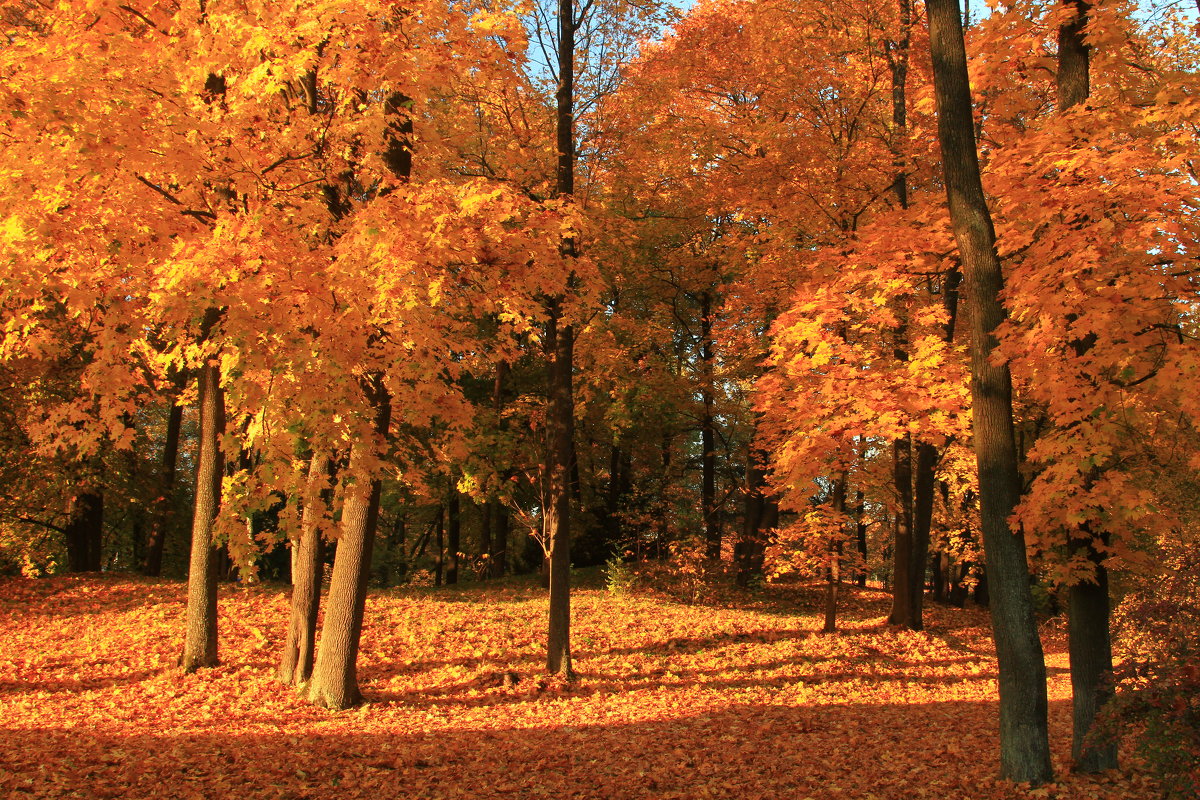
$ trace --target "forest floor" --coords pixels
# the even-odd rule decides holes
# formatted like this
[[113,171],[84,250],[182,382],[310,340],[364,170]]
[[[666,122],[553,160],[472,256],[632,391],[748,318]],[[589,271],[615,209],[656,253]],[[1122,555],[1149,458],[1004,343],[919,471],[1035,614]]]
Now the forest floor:
[[0,580],[0,796],[15,798],[435,798],[857,798],[1152,798],[1157,787],[1137,766],[1093,778],[1069,774],[1070,690],[1064,632],[1052,624],[1043,631],[1050,679],[1051,736],[1058,782],[1035,790],[998,780],[996,668],[985,612],[934,606],[925,633],[903,632],[883,625],[888,605],[883,592],[850,589],[837,636],[820,634],[819,595],[781,589],[737,606],[686,605],[649,596],[582,589],[573,598],[573,643],[578,682],[567,686],[538,677],[544,659],[544,593],[528,582],[371,592],[358,670],[367,705],[338,714],[307,704],[272,677],[288,614],[288,590],[277,586],[221,586],[221,666],[185,676],[173,668],[181,644],[184,585],[115,576]]

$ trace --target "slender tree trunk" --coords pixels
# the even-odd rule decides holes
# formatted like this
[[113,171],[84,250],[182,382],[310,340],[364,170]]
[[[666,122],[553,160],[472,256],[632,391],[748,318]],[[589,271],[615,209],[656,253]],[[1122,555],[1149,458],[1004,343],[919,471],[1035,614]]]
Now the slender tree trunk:
[[332,709],[346,709],[362,701],[357,679],[356,663],[363,623],[372,549],[376,531],[382,482],[377,476],[365,481],[362,464],[374,462],[378,449],[385,448],[391,413],[391,400],[380,374],[375,373],[363,378],[363,389],[374,417],[374,439],[356,443],[351,450],[349,473],[355,483],[347,488],[342,512],[341,533],[338,541],[326,610],[316,662],[309,688],[309,700]]
[[199,369],[199,433],[191,549],[188,579],[185,642],[179,665],[187,673],[199,668],[214,666],[218,663],[217,638],[217,550],[213,542],[213,530],[221,499],[221,486],[224,470],[224,461],[219,442],[224,430],[224,400],[219,367],[214,360]]
[[868,527],[865,518],[865,495],[862,489],[857,489],[855,494],[856,500],[855,515],[856,542],[862,566],[856,577],[856,584],[861,587],[866,587],[867,583],[868,544],[867,539],[867,531]]
[[[550,550],[547,672],[570,678],[573,674],[570,645],[570,611],[571,471],[574,448],[573,356],[574,332],[572,325],[562,323],[562,298],[551,299],[547,335],[547,347],[550,355],[547,448],[548,494],[545,512],[546,537]],[[557,153],[556,196],[569,200],[574,194],[575,151],[574,132],[574,56],[576,25],[574,0],[558,0],[558,50],[556,106],[556,147]],[[569,262],[576,254],[574,239],[565,239],[562,251]]]
[[999,666],[1001,777],[1040,785],[1052,778],[1047,727],[1046,671],[1035,619],[1023,536],[1007,524],[1020,495],[1020,483],[1013,427],[1011,379],[1007,365],[994,363],[995,329],[1006,317],[1000,300],[1003,284],[993,226],[980,179],[962,25],[957,0],[927,0],[940,147],[951,219],[963,267],[971,331],[971,363],[974,439],[979,475],[981,519],[992,598],[992,619]]
[[745,506],[742,538],[735,553],[737,586],[747,587],[753,579],[762,575],[765,546],[763,522],[767,500],[764,494],[765,483],[765,473],[759,459],[759,453],[752,445],[747,449]]
[[145,555],[142,565],[142,574],[153,577],[160,576],[167,532],[170,527],[178,452],[182,423],[183,407],[172,401],[169,407],[162,460],[162,472],[158,483],[159,495],[151,503],[152,517],[145,549]]
[[455,479],[451,475],[447,508],[447,528],[448,562],[446,572],[446,584],[453,585],[458,583],[459,561],[459,552],[461,548],[461,502]]
[[494,534],[491,564],[491,578],[502,578],[506,573],[507,551],[508,547],[509,519],[506,509],[500,501],[491,501],[494,529]]
[[[843,546],[841,535],[838,535],[829,545],[827,557],[826,578],[826,599],[823,632],[832,633],[837,631],[837,611],[839,587],[841,578],[840,565]],[[847,475],[843,472],[835,484],[832,504],[840,522],[845,517],[846,503]]]
[[700,344],[702,411],[701,422],[702,470],[701,499],[706,557],[713,562],[721,559],[721,534],[715,506],[716,484],[716,458],[713,372],[714,352],[712,334],[712,297],[706,290],[699,296],[701,333]]
[[906,626],[913,630],[923,630],[923,613],[926,571],[929,563],[929,551],[935,483],[935,473],[938,456],[935,446],[923,442],[918,445],[914,502],[912,548],[908,586],[910,593]]
[[911,619],[911,607],[912,593],[910,586],[912,571],[913,544],[912,537],[912,461],[911,438],[907,435],[893,442],[893,477],[898,498],[895,520],[895,531],[893,557],[892,594],[893,601],[888,623],[892,625],[907,625]]
[[317,452],[311,458],[302,514],[300,534],[298,540],[293,541],[291,617],[278,672],[279,681],[291,685],[303,685],[310,679],[313,667],[320,595],[323,572],[323,539],[320,524],[330,493],[330,484],[333,474],[333,461],[326,454]]
[[444,583],[445,565],[445,504],[440,504],[437,511],[436,526],[435,586],[441,587]]
[[484,501],[480,506],[480,545],[481,565],[477,577],[481,580],[490,577],[492,569],[491,560],[493,549],[492,516],[492,501]]
[[[494,532],[488,549],[489,559],[488,565],[490,578],[502,578],[506,571],[508,540],[508,520],[502,500],[498,497],[488,502],[489,513],[488,517],[494,527]],[[492,401],[498,429],[503,432],[506,426],[503,418],[504,386],[508,370],[508,362],[500,361],[496,366]],[[507,470],[497,470],[506,481],[511,473]]]
[[[1083,551],[1094,567],[1096,581],[1078,582],[1069,587],[1069,649],[1073,694],[1073,727],[1072,758],[1074,771],[1090,773],[1118,767],[1116,742],[1088,739],[1097,715],[1114,695],[1112,680],[1113,662],[1111,644],[1109,582],[1102,555],[1097,550],[1093,533],[1087,526],[1082,526],[1071,545],[1073,549]],[[1085,38],[1091,5],[1087,0],[1063,0],[1073,15],[1063,22],[1058,31],[1058,60],[1056,78],[1059,107],[1064,112],[1085,102],[1090,94],[1090,47]],[[1071,344],[1076,357],[1083,357],[1095,343],[1093,336],[1074,340]],[[1095,474],[1089,476],[1089,483],[1095,479]]]

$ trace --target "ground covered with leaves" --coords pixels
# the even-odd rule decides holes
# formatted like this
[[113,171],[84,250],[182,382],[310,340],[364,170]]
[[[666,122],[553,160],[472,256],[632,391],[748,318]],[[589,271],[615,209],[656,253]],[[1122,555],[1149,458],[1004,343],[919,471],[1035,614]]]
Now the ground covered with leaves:
[[851,597],[839,635],[821,635],[816,596],[799,589],[768,591],[757,601],[715,607],[593,589],[576,593],[573,614],[577,683],[564,685],[541,679],[546,611],[544,592],[527,583],[448,589],[389,590],[370,595],[359,670],[367,705],[338,714],[308,705],[272,677],[288,615],[286,587],[221,587],[221,667],[185,676],[173,668],[181,644],[184,585],[105,576],[0,581],[0,795],[18,798],[446,798],[1028,798],[1152,798],[1158,790],[1127,753],[1123,772],[1087,778],[1069,774],[1070,694],[1064,636],[1051,625],[1045,628],[1057,783],[1036,790],[998,781],[996,667],[984,612],[934,607],[926,633],[902,632],[885,626],[886,597],[865,590]]

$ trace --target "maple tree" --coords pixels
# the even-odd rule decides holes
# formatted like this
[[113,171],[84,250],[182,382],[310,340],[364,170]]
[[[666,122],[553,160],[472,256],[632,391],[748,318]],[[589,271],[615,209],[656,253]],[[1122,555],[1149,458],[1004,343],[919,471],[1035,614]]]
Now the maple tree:
[[[1057,699],[1066,683],[1044,673],[1036,615],[1065,613],[1070,667],[1074,708],[1070,766],[1080,771],[1116,770],[1117,745],[1101,736],[1126,698],[1142,697],[1141,717],[1171,730],[1188,716],[1163,698],[1188,684],[1192,658],[1177,630],[1157,633],[1154,679],[1121,678],[1129,643],[1112,644],[1109,616],[1127,590],[1164,576],[1187,585],[1196,491],[1196,192],[1197,36],[1179,9],[1144,18],[1122,3],[1022,0],[996,7],[961,37],[957,3],[898,0],[706,0],[685,11],[634,3],[264,2],[14,3],[2,8],[0,206],[0,478],[0,555],[5,572],[136,570],[190,579],[181,665],[219,683],[245,651],[228,636],[264,610],[229,603],[221,579],[290,578],[292,596],[252,638],[278,644],[278,681],[335,710],[374,698],[380,647],[405,648],[373,627],[371,583],[455,586],[546,568],[547,671],[588,685],[608,657],[596,647],[597,592],[572,611],[571,569],[607,563],[613,609],[631,586],[697,604],[758,597],[797,580],[830,649],[863,634],[865,601],[886,644],[930,642],[971,587],[990,606],[998,660],[1001,773],[1018,781],[1048,782],[1063,721],[1046,723],[1045,685]],[[468,698],[530,682],[505,668],[493,687],[481,673]],[[498,649],[453,638],[459,667]],[[494,637],[507,635],[501,605],[485,599]],[[183,504],[191,505],[191,559],[182,540]],[[319,605],[329,561],[332,576],[318,642]],[[536,682],[537,691],[568,691],[569,682]]]

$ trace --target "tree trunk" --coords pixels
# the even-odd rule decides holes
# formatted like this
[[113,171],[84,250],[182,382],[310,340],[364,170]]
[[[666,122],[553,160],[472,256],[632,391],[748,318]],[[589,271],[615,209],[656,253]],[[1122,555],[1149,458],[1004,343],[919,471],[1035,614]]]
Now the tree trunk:
[[702,466],[701,505],[706,558],[715,562],[721,559],[721,534],[715,506],[716,484],[716,458],[713,371],[714,354],[712,335],[712,297],[706,290],[699,295],[701,332],[700,345],[702,406],[701,425]]
[[907,625],[911,619],[911,605],[912,593],[910,586],[912,571],[911,561],[913,553],[912,520],[912,461],[911,438],[907,435],[893,442],[893,474],[897,498],[893,559],[892,609],[888,619],[890,625]]
[[186,617],[186,636],[179,666],[187,673],[199,668],[214,666],[218,663],[217,638],[217,550],[213,542],[213,530],[221,499],[221,487],[224,471],[224,459],[220,447],[220,439],[224,431],[224,400],[218,363],[211,361],[199,369],[199,431],[191,551],[189,566]]
[[908,587],[910,594],[908,608],[909,616],[905,624],[912,630],[923,630],[923,609],[926,573],[929,562],[929,551],[935,483],[935,473],[938,456],[936,448],[928,443],[918,444],[914,501],[912,549]]
[[436,520],[436,528],[435,581],[435,586],[441,587],[444,583],[445,565],[445,504],[438,505]]
[[1046,671],[1035,619],[1023,536],[1007,524],[1021,493],[1013,428],[1011,380],[1007,365],[993,363],[994,331],[1006,316],[1000,299],[1003,285],[993,226],[980,178],[961,18],[956,0],[927,0],[940,146],[952,225],[962,261],[971,330],[971,363],[974,443],[979,473],[981,519],[992,598],[992,618],[999,666],[1001,773],[1007,779],[1038,784],[1052,779],[1047,728]]
[[572,359],[572,332],[568,325],[560,331],[555,329],[552,316],[547,344],[552,347],[550,412],[547,436],[551,460],[549,464],[548,497],[545,512],[546,537],[549,544],[549,583],[550,597],[547,668],[549,673],[570,677],[572,673],[570,646],[570,489],[569,485],[571,446],[573,436],[572,381],[570,370]]
[[[546,345],[550,357],[547,431],[547,497],[544,522],[549,552],[549,600],[547,672],[569,678],[573,676],[570,646],[570,609],[571,471],[574,447],[573,356],[574,333],[572,325],[562,323],[562,297],[550,300]],[[575,152],[574,131],[574,56],[576,25],[574,0],[558,0],[558,51],[556,105],[556,196],[571,200],[574,193]],[[569,262],[576,254],[574,238],[563,241],[562,252]]]
[[494,529],[494,535],[490,566],[492,578],[502,578],[506,573],[509,526],[509,518],[506,510],[500,501],[492,501],[492,514]]
[[391,399],[378,372],[363,378],[363,389],[374,417],[374,439],[356,443],[351,450],[349,473],[355,483],[347,488],[343,508],[341,526],[319,647],[309,691],[309,700],[334,710],[349,708],[362,700],[357,680],[356,664],[364,616],[371,557],[377,523],[382,481],[377,477],[363,481],[362,462],[374,462],[378,450],[385,448],[391,413]]
[[[838,599],[838,593],[841,576],[840,569],[842,550],[842,538],[840,534],[830,544],[828,549],[826,573],[826,599],[823,632],[828,633],[836,632],[837,628],[836,620]],[[846,503],[847,475],[843,472],[835,484],[832,503],[840,524],[845,515]]]
[[743,531],[741,540],[735,553],[737,585],[744,588],[754,579],[762,576],[765,552],[764,521],[767,499],[763,491],[766,485],[765,473],[759,459],[759,452],[751,445],[747,450],[746,485]]
[[[1095,582],[1077,583],[1069,588],[1069,650],[1073,695],[1073,727],[1072,758],[1074,771],[1091,773],[1118,767],[1116,743],[1088,740],[1098,712],[1113,698],[1109,584],[1101,553],[1097,551],[1091,530],[1082,525],[1078,540],[1072,544],[1073,549],[1085,551],[1095,570]],[[1063,0],[1073,13],[1059,28],[1056,82],[1060,110],[1064,112],[1086,101],[1090,93],[1090,48],[1085,39],[1090,7],[1088,0]],[[1083,338],[1071,342],[1076,357],[1082,357],[1093,346],[1094,338]]]
[[69,520],[64,530],[65,534],[69,572],[100,571],[102,542],[103,518],[103,495],[94,489],[76,494],[70,501]]
[[856,584],[860,587],[867,587],[867,566],[868,554],[867,531],[868,527],[865,518],[865,495],[862,489],[858,489],[855,494],[856,498],[855,513],[856,542],[861,562],[861,568],[856,578]]
[[314,453],[311,459],[302,513],[300,537],[293,542],[291,616],[278,674],[281,683],[298,686],[306,683],[311,677],[313,666],[320,594],[323,574],[323,539],[320,524],[326,505],[330,499],[330,482],[333,475],[333,460],[323,453]]
[[461,508],[460,497],[453,474],[450,479],[447,506],[447,531],[448,561],[446,569],[446,584],[453,585],[458,583],[459,560],[459,553],[461,541]]
[[166,536],[170,526],[179,445],[182,423],[183,407],[172,401],[169,407],[162,460],[162,471],[158,485],[159,495],[151,502],[152,518],[147,539],[142,569],[144,575],[152,577],[160,577]]

